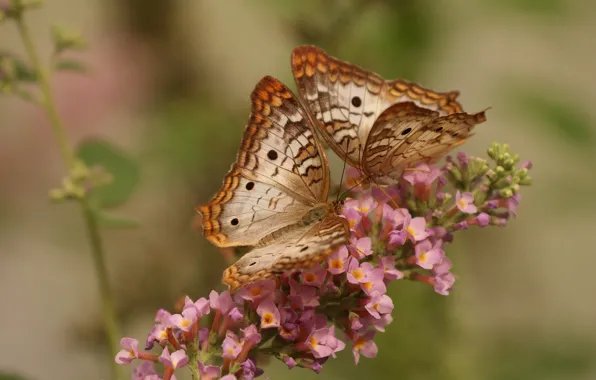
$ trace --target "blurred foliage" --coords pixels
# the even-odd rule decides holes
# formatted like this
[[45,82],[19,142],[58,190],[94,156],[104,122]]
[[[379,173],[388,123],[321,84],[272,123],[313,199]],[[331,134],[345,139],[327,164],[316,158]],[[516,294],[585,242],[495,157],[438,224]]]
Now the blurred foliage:
[[487,5],[497,11],[523,15],[524,14],[539,15],[553,17],[564,17],[568,15],[569,3],[563,0],[505,0],[498,2],[488,0],[484,0]]
[[541,89],[539,85],[522,88],[515,87],[507,91],[506,98],[510,100],[512,106],[516,109],[517,113],[526,113],[540,121],[539,125],[559,141],[567,143],[571,147],[583,148],[592,153],[596,140],[596,136],[590,116],[574,101],[571,94],[566,97],[564,90]]
[[97,204],[99,208],[109,208],[121,205],[127,201],[132,195],[140,180],[140,169],[136,162],[121,150],[112,144],[106,141],[95,139],[91,139],[83,142],[77,147],[77,157],[81,158],[88,167],[99,166],[112,176],[111,183],[92,189],[89,196],[93,203]]
[[10,373],[0,372],[0,380],[27,380],[29,379],[20,375]]

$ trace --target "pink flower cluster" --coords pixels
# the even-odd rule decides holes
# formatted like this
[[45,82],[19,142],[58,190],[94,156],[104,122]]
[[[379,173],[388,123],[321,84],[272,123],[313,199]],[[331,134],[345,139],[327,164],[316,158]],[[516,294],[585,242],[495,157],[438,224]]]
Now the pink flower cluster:
[[[438,294],[448,295],[456,279],[450,271],[452,263],[445,255],[444,247],[453,240],[454,232],[473,226],[503,225],[515,212],[519,199],[518,188],[531,180],[526,174],[531,165],[523,164],[521,168],[513,168],[516,161],[499,145],[493,153],[498,168],[491,173],[486,162],[459,154],[456,160],[450,158],[442,169],[424,164],[406,173],[398,186],[385,189],[374,186],[371,191],[356,192],[344,204],[343,215],[350,224],[351,243],[341,247],[329,256],[326,262],[310,270],[283,274],[277,280],[263,280],[245,285],[232,296],[229,292],[211,292],[209,299],[201,298],[195,301],[187,297],[180,314],[171,314],[164,310],[158,311],[153,328],[146,342],[146,351],[158,345],[161,353],[139,352],[137,339],[122,338],[122,349],[115,359],[119,364],[128,364],[137,358],[145,361],[133,372],[133,379],[173,379],[175,370],[187,366],[197,379],[251,379],[262,374],[256,362],[258,352],[276,356],[291,368],[297,366],[320,372],[325,361],[349,345],[356,364],[362,356],[371,358],[376,356],[375,334],[383,331],[392,320],[393,300],[386,294],[389,283],[398,279],[408,279],[431,285]],[[164,371],[160,377],[153,367],[154,362],[163,363]],[[354,181],[353,174],[349,169],[347,182]],[[446,192],[448,183],[454,186]]]

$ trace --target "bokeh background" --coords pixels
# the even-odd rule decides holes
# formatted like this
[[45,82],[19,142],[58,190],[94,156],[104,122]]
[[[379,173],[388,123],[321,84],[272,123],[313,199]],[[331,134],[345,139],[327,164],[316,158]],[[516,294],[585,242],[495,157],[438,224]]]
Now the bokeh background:
[[[125,334],[144,340],[157,307],[171,308],[182,294],[199,297],[218,285],[225,261],[193,228],[194,206],[206,201],[217,189],[234,158],[249,111],[249,93],[262,75],[274,75],[295,89],[288,60],[293,46],[315,43],[334,55],[364,66],[388,78],[404,77],[440,91],[459,89],[465,110],[478,111],[492,105],[487,121],[462,149],[481,156],[492,141],[509,142],[513,151],[534,162],[534,186],[524,189],[517,218],[505,228],[475,229],[458,234],[449,252],[458,278],[456,291],[446,298],[419,283],[394,282],[390,291],[395,303],[394,321],[385,334],[378,334],[379,356],[354,366],[349,348],[325,365],[322,379],[596,379],[596,214],[596,125],[596,38],[596,3],[583,0],[333,0],[329,1],[231,0],[160,1],[152,0],[53,0],[28,16],[34,37],[45,56],[50,52],[49,26],[55,22],[82,31],[90,46],[86,52],[75,55],[90,68],[87,75],[61,73],[54,78],[55,94],[73,144],[97,136],[113,142],[140,165],[119,168],[128,178],[141,177],[132,198],[113,212],[138,219],[141,228],[104,230],[110,272]],[[109,377],[96,281],[77,205],[50,205],[47,190],[58,185],[65,173],[45,115],[22,100],[0,97],[0,303],[0,368],[25,374],[34,379],[105,379]],[[274,361],[265,367],[271,379],[314,379],[316,375],[301,369],[288,370]],[[13,25],[1,25],[0,49],[23,53]],[[338,159],[331,154],[335,181],[341,170]]]

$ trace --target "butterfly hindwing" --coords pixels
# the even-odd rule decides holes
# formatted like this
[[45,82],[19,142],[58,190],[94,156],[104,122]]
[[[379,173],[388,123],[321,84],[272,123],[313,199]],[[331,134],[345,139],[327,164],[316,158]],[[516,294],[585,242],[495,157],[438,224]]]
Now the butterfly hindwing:
[[236,161],[224,179],[224,185],[208,204],[197,208],[203,216],[204,235],[217,246],[255,245],[262,238],[282,226],[297,222],[314,205],[326,200],[329,187],[329,171],[326,156],[315,136],[309,117],[291,91],[275,78],[265,77],[257,85],[251,95],[252,106],[250,116]]
[[372,128],[364,152],[364,158],[363,167],[365,174],[373,176],[379,184],[388,184],[395,183],[406,168],[413,168],[419,163],[424,162],[428,163],[433,162],[470,137],[474,126],[486,120],[484,111],[476,114],[458,113],[443,116],[439,116],[439,112],[419,107],[412,102],[397,103],[382,113]]
[[318,222],[290,229],[274,242],[268,245],[254,249],[246,254],[224,272],[223,281],[233,290],[247,283],[266,278],[288,271],[311,268],[320,263],[338,246],[347,242],[349,234],[349,227],[345,219],[334,215],[330,215]]

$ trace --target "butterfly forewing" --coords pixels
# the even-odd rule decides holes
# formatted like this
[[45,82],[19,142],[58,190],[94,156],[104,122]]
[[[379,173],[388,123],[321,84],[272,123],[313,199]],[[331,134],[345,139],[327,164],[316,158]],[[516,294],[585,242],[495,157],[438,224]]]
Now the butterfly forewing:
[[224,179],[224,185],[208,204],[197,208],[202,215],[204,235],[213,243],[219,246],[231,246],[254,245],[262,238],[283,226],[298,222],[313,205],[326,201],[329,187],[329,171],[326,157],[317,140],[306,113],[290,90],[275,78],[265,77],[256,86],[251,96],[252,104],[250,116],[236,161]]
[[439,93],[423,88],[416,84],[400,80],[385,81],[379,75],[330,56],[315,46],[300,46],[292,52],[292,69],[300,96],[319,123],[320,132],[335,152],[352,166],[362,168],[362,154],[371,129],[377,118],[389,107],[394,104],[407,101],[413,102],[421,107],[434,110],[444,115],[461,111],[461,106],[456,102],[457,92]]

